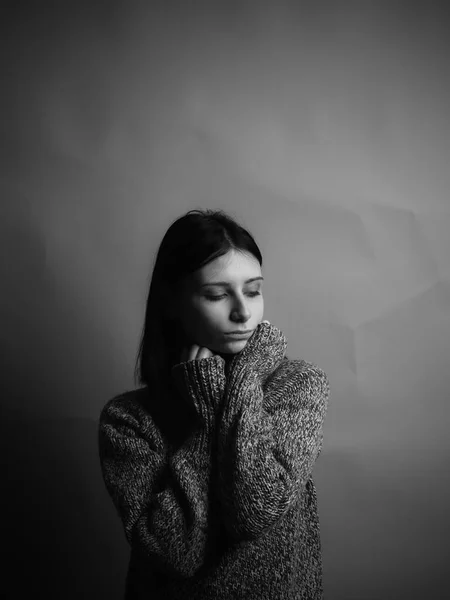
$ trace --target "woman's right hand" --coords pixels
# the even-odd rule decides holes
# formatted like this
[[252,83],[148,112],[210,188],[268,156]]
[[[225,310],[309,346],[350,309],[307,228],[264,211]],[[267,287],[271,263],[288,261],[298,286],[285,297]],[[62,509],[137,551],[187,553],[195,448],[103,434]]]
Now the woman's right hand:
[[191,345],[193,346],[184,347],[182,351],[181,358],[181,362],[185,362],[193,360],[199,360],[205,358],[209,358],[215,355],[213,353],[209,348],[200,346],[196,344]]

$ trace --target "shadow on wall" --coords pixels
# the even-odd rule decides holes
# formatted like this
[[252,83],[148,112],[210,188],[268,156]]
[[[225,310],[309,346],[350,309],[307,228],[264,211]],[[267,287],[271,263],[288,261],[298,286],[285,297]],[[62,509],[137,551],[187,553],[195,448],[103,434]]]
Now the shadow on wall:
[[1,422],[2,456],[6,460],[3,497],[6,504],[3,514],[5,524],[10,565],[4,572],[11,581],[2,588],[10,590],[11,598],[31,597],[37,594],[47,599],[70,600],[107,598],[113,600],[122,598],[128,557],[128,546],[112,504],[108,499],[101,475],[97,446],[97,423],[87,419],[14,419],[6,417]]
[[[63,417],[75,407],[80,414],[92,411],[92,406],[100,398],[108,399],[113,389],[122,389],[121,368],[111,369],[99,353],[99,348],[108,347],[108,334],[104,333],[104,324],[91,309],[83,314],[83,298],[62,279],[52,275],[47,263],[46,246],[37,227],[31,222],[30,211],[11,201],[12,209],[3,214],[4,240],[8,249],[3,258],[2,281],[7,292],[1,300],[5,315],[0,343],[2,362],[0,381],[2,416],[0,423],[0,450],[2,458],[2,539],[8,554],[4,572],[9,582],[2,581],[1,597],[19,599],[41,595],[47,599],[70,600],[107,598],[113,600],[122,599],[128,558],[128,546],[119,520],[103,483],[98,453],[96,418]],[[14,256],[13,269],[9,259]]]
[[322,451],[314,471],[318,494],[324,573],[324,599],[330,600],[435,600],[448,596],[442,591],[448,588],[446,572],[447,557],[444,548],[449,533],[447,511],[439,496],[447,493],[449,479],[444,461],[435,467],[436,473],[417,478],[417,473],[408,474],[396,456],[380,458],[380,454],[365,456],[351,447]]

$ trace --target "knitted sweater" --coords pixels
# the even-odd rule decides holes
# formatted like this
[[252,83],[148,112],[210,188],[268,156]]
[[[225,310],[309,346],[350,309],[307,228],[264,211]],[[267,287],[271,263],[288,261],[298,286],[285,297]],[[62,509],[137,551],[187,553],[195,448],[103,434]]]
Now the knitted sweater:
[[172,394],[162,401],[156,392],[148,387],[124,393],[109,400],[101,412],[99,427],[99,453],[104,482],[122,522],[131,549],[126,582],[125,600],[318,600],[323,598],[321,546],[316,490],[312,477],[314,464],[322,448],[324,419],[329,399],[329,382],[324,372],[312,363],[285,357],[286,339],[279,329],[264,320],[258,326],[244,348],[227,363],[219,356],[178,363],[171,368]]

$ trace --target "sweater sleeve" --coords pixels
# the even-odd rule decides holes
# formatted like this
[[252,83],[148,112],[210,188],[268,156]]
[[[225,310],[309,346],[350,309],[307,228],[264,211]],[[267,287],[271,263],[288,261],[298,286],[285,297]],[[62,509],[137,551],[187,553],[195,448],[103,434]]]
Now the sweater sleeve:
[[227,388],[218,436],[218,460],[219,464],[218,493],[222,505],[221,510],[223,521],[231,537],[235,540],[250,540],[258,537],[278,521],[292,506],[301,490],[311,476],[314,464],[322,448],[323,434],[323,425],[329,398],[329,382],[324,372],[312,363],[291,359],[275,373],[264,394],[258,376],[247,368],[231,375]]
[[169,456],[160,434],[149,415],[132,400],[123,401],[120,396],[107,403],[101,414],[99,428],[99,453],[104,482],[122,521],[129,545],[154,564],[155,569],[175,578],[184,578],[193,576],[204,562],[208,519],[208,491],[211,462],[211,441],[214,429],[216,407],[225,386],[225,378],[222,358],[215,357],[181,363],[173,367],[172,374],[175,384],[186,400],[192,402],[200,419],[199,424],[180,448]]

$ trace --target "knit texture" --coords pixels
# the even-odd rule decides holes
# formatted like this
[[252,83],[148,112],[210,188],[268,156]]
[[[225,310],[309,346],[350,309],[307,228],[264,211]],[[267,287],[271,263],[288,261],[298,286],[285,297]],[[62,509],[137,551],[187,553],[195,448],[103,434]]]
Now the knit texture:
[[330,394],[328,378],[323,371],[312,363],[286,357],[287,340],[280,330],[267,322],[261,322],[244,347],[228,364],[219,356],[179,363],[171,369],[172,394],[163,396],[148,387],[124,393],[109,400],[101,412],[99,427],[99,453],[104,482],[122,522],[131,551],[126,582],[125,600],[323,600],[321,545],[316,490],[312,477],[314,464],[322,449],[324,420]]

